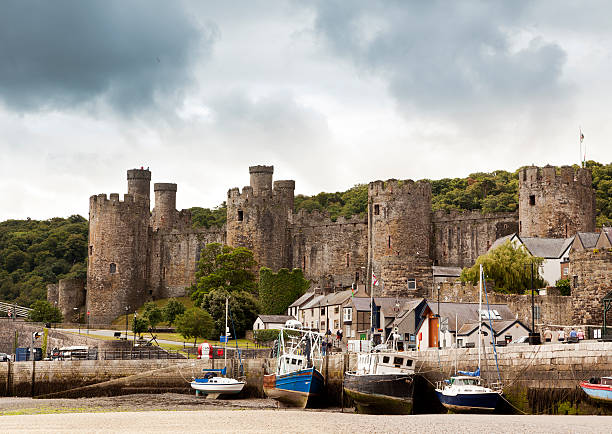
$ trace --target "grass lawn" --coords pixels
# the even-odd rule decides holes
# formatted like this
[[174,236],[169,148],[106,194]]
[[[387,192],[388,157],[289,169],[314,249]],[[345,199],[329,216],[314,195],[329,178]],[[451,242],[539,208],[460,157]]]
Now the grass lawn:
[[[121,315],[114,320],[112,324],[116,329],[120,329],[125,328],[126,315]],[[189,296],[185,296],[183,297],[176,297],[176,300],[182,303],[185,307],[187,309],[194,307],[193,302]],[[152,301],[158,306],[163,309],[168,302],[172,299],[170,298]],[[128,319],[128,329],[131,330],[134,316],[134,312],[132,308],[127,315]],[[144,309],[142,306],[136,310],[139,316],[143,314]],[[167,327],[169,326],[166,322],[162,322],[156,326],[160,327]]]

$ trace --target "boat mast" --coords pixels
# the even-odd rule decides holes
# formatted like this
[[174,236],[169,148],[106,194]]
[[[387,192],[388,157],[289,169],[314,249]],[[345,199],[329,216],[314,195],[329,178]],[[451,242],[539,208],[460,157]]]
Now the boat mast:
[[481,317],[482,313],[482,282],[483,268],[481,263],[480,267],[479,282],[479,303],[478,320],[479,324],[478,329],[478,369],[480,372],[481,358],[481,349],[482,331],[481,326],[482,322]]
[[372,283],[370,289],[370,351],[373,351],[374,346],[374,342],[373,315],[374,315],[373,310],[373,302],[374,280],[374,274],[372,270]]
[[227,350],[228,330],[228,299],[226,296],[225,316],[225,332],[224,353],[224,363],[225,369],[227,366]]

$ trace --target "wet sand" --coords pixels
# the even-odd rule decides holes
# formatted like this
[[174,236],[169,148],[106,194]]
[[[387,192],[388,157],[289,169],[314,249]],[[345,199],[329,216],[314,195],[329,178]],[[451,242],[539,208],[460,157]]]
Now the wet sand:
[[267,409],[259,410],[220,411],[216,410],[186,411],[113,412],[105,413],[49,414],[22,416],[0,416],[0,425],[4,432],[24,432],[37,433],[60,432],[116,432],[129,433],[133,432],[148,433],[173,432],[300,433],[395,433],[406,432],[493,433],[497,432],[530,433],[570,432],[575,433],[609,433],[612,417],[574,416],[424,415],[408,416],[376,416],[341,413]]

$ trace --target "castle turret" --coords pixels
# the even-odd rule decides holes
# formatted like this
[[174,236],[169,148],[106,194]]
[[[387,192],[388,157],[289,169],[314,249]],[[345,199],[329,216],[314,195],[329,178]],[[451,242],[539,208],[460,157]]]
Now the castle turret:
[[91,196],[89,206],[89,249],[87,281],[87,308],[91,313],[90,320],[92,324],[107,324],[125,312],[127,306],[133,309],[143,304],[147,295],[146,286],[149,219],[150,219],[149,194],[150,172],[146,170],[129,170],[128,175],[128,194],[124,195],[124,200],[120,201],[119,194],[111,194],[109,199],[105,194]]
[[153,211],[153,218],[152,220],[153,230],[160,229],[170,229],[174,227],[177,218],[176,199],[177,185],[173,183],[154,183],[155,201],[155,207]]
[[556,167],[550,166],[540,168],[532,166],[521,169],[519,173],[519,231],[522,236],[559,238],[570,237],[579,232],[593,232],[595,228],[595,198],[592,186],[592,177],[589,169],[581,168],[576,170],[569,166],[563,166],[558,171]]
[[[432,283],[432,264],[430,258],[431,196],[431,184],[427,182],[389,180],[370,182],[368,193],[368,265],[369,277],[374,273],[380,283],[374,290],[376,295],[393,295],[410,296],[426,294]],[[371,286],[371,278],[368,278],[368,290]]]
[[150,188],[151,172],[147,169],[133,169],[127,171],[128,189],[128,194],[131,194],[137,202],[141,201],[145,202],[148,209],[150,206]]
[[292,254],[290,228],[290,217],[293,210],[295,182],[290,180],[276,181],[272,190],[272,182],[273,166],[253,166],[249,168],[251,185],[243,188],[241,193],[237,188],[228,190],[227,209],[227,244],[236,247],[245,247],[253,251],[255,259],[260,266],[265,266],[275,270],[292,265]]
[[259,196],[265,191],[271,193],[272,189],[272,179],[274,170],[273,166],[263,166],[259,165],[249,167],[250,179],[250,186],[252,187],[254,195]]

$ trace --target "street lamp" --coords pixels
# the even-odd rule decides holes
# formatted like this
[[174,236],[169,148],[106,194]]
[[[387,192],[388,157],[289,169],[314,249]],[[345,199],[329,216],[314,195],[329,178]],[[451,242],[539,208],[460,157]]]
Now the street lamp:
[[79,308],[75,307],[73,309],[77,315],[77,321],[79,330],[79,334],[81,333],[80,328],[80,312]]
[[129,305],[125,307],[126,314],[125,315],[125,320],[126,318],[125,325],[125,338],[127,343],[128,337],[128,317]]

